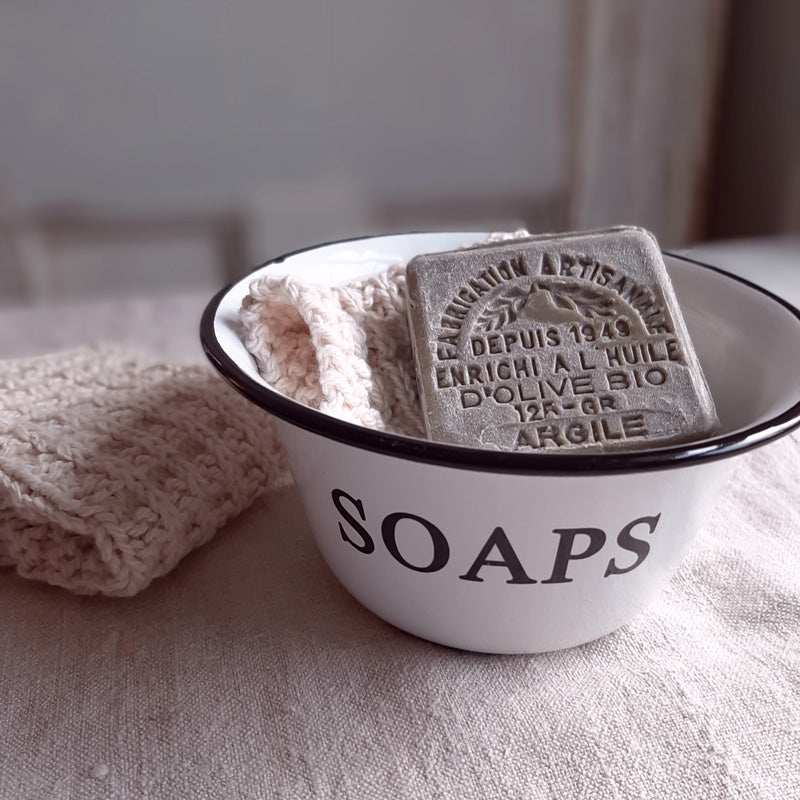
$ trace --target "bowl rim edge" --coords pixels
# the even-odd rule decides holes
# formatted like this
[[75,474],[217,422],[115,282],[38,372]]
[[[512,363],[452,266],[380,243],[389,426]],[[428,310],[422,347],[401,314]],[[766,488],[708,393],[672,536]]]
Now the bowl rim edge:
[[[289,398],[260,384],[242,372],[220,343],[215,332],[216,317],[222,300],[234,286],[260,270],[301,253],[333,245],[383,237],[377,234],[329,241],[298,249],[265,262],[221,289],[207,303],[200,321],[199,332],[203,351],[212,365],[230,386],[263,410],[295,426],[324,437],[360,449],[437,466],[505,474],[563,476],[616,474],[663,470],[690,466],[733,457],[781,438],[800,426],[800,401],[768,420],[731,433],[705,440],[649,450],[603,453],[542,454],[480,449],[448,444],[375,430],[333,417]],[[721,268],[676,252],[664,250],[663,255],[719,273],[764,295],[781,305],[800,321],[800,311],[787,301],[762,286]],[[383,235],[398,236],[441,232],[437,231],[412,231]]]

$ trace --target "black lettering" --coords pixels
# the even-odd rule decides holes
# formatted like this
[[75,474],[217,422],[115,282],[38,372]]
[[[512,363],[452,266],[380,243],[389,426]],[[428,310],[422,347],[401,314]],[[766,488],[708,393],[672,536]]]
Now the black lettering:
[[[482,582],[483,578],[479,577],[480,570],[486,565],[506,567],[512,577],[505,583],[512,584],[531,584],[537,582],[526,574],[522,565],[502,527],[496,527],[484,545],[473,564],[464,575],[459,576],[460,579],[469,581]],[[496,547],[502,559],[488,559],[489,554]]]
[[349,536],[340,521],[338,526],[342,539],[360,551],[366,554],[372,553],[375,548],[374,542],[368,531],[352,515],[342,504],[343,497],[349,501],[355,508],[362,521],[367,522],[362,501],[352,497],[342,490],[334,489],[332,493],[332,500],[337,510],[358,535],[360,540],[355,540]]
[[[420,572],[435,572],[443,568],[449,560],[449,545],[443,533],[431,522],[419,516],[410,513],[396,512],[386,516],[382,524],[381,530],[383,541],[388,551],[397,562],[412,570]],[[430,563],[425,566],[419,566],[411,563],[404,558],[400,552],[397,543],[397,524],[405,518],[417,522],[427,531],[430,536],[433,547],[433,555]]]
[[648,533],[653,534],[660,518],[660,513],[653,517],[641,517],[627,524],[619,533],[617,539],[617,544],[622,548],[636,554],[636,560],[628,566],[623,568],[617,566],[616,560],[612,558],[608,564],[604,576],[624,574],[631,571],[640,565],[649,553],[650,545],[647,541],[632,536],[633,528],[643,523],[649,527]]
[[[572,582],[573,578],[567,578],[566,573],[570,561],[588,558],[597,553],[605,545],[606,536],[603,530],[596,528],[579,528],[575,529],[555,529],[553,533],[558,534],[560,539],[551,577],[541,582],[546,584]],[[589,536],[589,542],[585,550],[576,553],[572,552],[575,539],[578,535]]]

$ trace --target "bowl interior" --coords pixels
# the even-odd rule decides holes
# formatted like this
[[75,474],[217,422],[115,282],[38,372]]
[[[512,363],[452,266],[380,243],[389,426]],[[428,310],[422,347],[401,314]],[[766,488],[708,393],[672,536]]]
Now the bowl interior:
[[693,342],[713,396],[720,421],[722,435],[764,423],[782,414],[800,401],[800,317],[796,311],[765,292],[735,277],[667,255],[665,260]]
[[[800,403],[800,313],[765,292],[734,276],[669,255],[664,258],[716,405],[721,424],[720,437],[768,423]],[[220,348],[242,373],[271,391],[275,391],[259,376],[252,358],[243,346],[238,311],[251,281],[266,269],[275,274],[295,274],[316,282],[337,285],[381,272],[393,264],[404,263],[416,254],[456,248],[486,238],[482,232],[458,232],[392,235],[330,244],[289,255],[265,266],[233,285],[222,297],[214,317],[214,332]]]

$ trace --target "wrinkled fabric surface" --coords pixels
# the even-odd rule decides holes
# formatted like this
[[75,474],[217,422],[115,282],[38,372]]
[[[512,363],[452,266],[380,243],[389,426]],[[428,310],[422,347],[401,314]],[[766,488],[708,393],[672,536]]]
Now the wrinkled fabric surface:
[[[296,493],[292,488],[263,496],[147,590],[127,599],[78,596],[0,568],[0,798],[87,800],[254,798],[579,798],[587,800],[682,798],[698,800],[795,798],[800,784],[800,437],[797,433],[742,457],[734,477],[676,573],[653,604],[627,626],[597,641],[563,652],[530,656],[481,656],[433,645],[394,629],[361,607],[334,579],[316,551]],[[200,362],[195,325],[202,305],[155,297],[134,315],[119,308],[0,314],[0,348],[25,355],[102,340],[141,345],[144,330],[163,360],[167,341],[170,361]],[[24,330],[24,351],[13,337]]]
[[595,642],[570,650],[535,656],[485,656],[439,647],[396,630],[359,606],[330,574],[314,547],[294,490],[267,495],[149,590],[125,601],[79,597],[5,573],[0,581],[0,797],[92,799],[98,798],[583,798],[590,800],[673,798],[796,798],[800,775],[800,442],[796,434],[744,457],[719,504],[659,599],[629,625]]

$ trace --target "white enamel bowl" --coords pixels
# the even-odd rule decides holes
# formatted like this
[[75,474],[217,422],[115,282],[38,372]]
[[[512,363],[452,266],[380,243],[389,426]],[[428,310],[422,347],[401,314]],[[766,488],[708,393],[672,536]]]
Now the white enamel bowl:
[[484,238],[481,232],[391,235],[322,245],[274,260],[216,296],[206,308],[200,333],[208,358],[235,389],[276,417],[304,508],[321,554],[340,581],[362,604],[393,625],[434,642],[481,652],[528,653],[571,647],[601,636],[628,622],[650,602],[674,570],[716,500],[739,455],[782,436],[800,424],[800,312],[762,289],[713,268],[667,254],[665,259],[723,425],[719,436],[699,443],[632,453],[589,455],[527,454],[458,447],[372,431],[328,416],[281,396],[262,380],[241,341],[238,309],[252,279],[266,270],[336,285],[368,275],[420,253],[451,249]]

